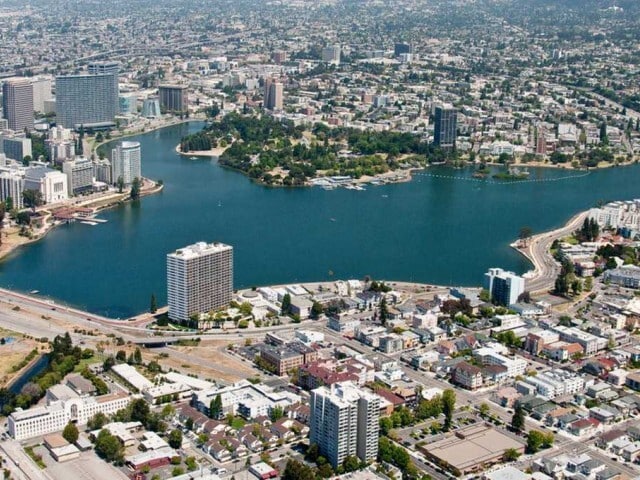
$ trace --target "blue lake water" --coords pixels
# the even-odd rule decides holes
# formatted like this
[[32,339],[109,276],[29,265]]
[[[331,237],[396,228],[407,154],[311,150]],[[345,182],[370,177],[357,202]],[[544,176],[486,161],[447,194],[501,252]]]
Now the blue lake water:
[[212,159],[189,160],[176,154],[174,148],[184,134],[200,129],[203,124],[192,122],[133,137],[142,144],[143,175],[164,181],[164,192],[102,213],[108,223],[90,226],[77,223],[59,227],[41,241],[20,249],[0,264],[0,286],[24,291],[39,290],[41,294],[101,314],[122,319],[148,309],[150,294],[155,293],[161,305],[166,301],[165,259],[168,252],[197,241],[221,241],[234,246],[235,288],[269,284],[365,277],[457,285],[479,285],[486,269],[495,265],[522,273],[531,268],[527,261],[508,246],[525,224],[538,232],[562,225],[571,215],[594,205],[597,201],[640,197],[638,179],[640,166],[610,168],[579,177],[579,173],[548,169],[532,170],[529,181],[508,183],[471,179],[472,171],[435,167],[416,174],[412,182],[375,187],[370,185],[366,191],[269,188],[252,183],[244,175],[221,167]]

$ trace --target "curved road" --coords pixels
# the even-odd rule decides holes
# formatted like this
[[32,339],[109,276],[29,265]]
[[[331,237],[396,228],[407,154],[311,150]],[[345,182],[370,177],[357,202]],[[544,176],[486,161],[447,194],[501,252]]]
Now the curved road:
[[532,238],[527,247],[523,249],[517,247],[513,247],[531,261],[534,266],[533,275],[526,279],[526,290],[531,293],[547,291],[553,287],[556,278],[560,270],[560,266],[550,253],[551,244],[557,239],[565,237],[573,232],[581,226],[587,216],[588,212],[586,211],[578,214],[571,218],[565,226],[555,230],[537,235]]

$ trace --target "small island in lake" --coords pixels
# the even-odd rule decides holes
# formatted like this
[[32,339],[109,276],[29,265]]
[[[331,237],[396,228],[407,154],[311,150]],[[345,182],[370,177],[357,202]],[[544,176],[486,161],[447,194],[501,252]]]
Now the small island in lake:
[[240,171],[255,180],[267,185],[280,186],[308,186],[325,177],[349,177],[353,183],[382,181],[386,182],[401,181],[411,178],[409,171],[426,167],[430,163],[441,163],[455,158],[457,152],[443,150],[411,133],[388,131],[367,131],[342,127],[331,128],[325,124],[317,123],[311,127],[296,125],[292,121],[276,119],[268,115],[229,113],[219,120],[206,125],[202,131],[183,137],[177,150],[184,156],[203,155],[208,151],[219,153],[218,160],[220,164]]

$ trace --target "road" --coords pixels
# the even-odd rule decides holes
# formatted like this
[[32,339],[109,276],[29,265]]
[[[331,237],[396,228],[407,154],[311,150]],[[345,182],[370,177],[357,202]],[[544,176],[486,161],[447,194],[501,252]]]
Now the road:
[[581,226],[589,212],[583,212],[573,216],[565,226],[550,232],[546,232],[535,236],[531,239],[526,248],[522,249],[518,248],[518,251],[531,261],[534,266],[534,272],[532,276],[526,279],[526,290],[531,293],[547,291],[551,289],[560,270],[560,266],[550,253],[550,247],[555,240],[568,236]]

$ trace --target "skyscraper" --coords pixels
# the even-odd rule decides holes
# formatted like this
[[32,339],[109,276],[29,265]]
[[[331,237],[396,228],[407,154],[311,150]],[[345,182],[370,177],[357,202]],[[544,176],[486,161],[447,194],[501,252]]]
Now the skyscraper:
[[378,451],[378,442],[380,407],[380,399],[377,395],[364,391],[351,382],[343,382],[317,388],[311,392],[310,407],[311,412],[310,427],[310,442],[317,445],[320,453],[336,468],[349,456],[356,456],[363,461],[367,462],[375,459]]
[[519,296],[525,291],[525,282],[524,278],[515,274],[516,273],[506,271],[500,268],[491,268],[485,275],[484,288],[490,292],[491,299],[498,305],[507,306],[517,303]]
[[282,110],[283,106],[283,84],[274,80],[270,78],[266,78],[265,83],[264,98],[263,105],[265,109],[274,110]]
[[163,112],[180,113],[188,112],[188,104],[187,87],[180,85],[159,85],[159,96],[160,106]]
[[457,110],[450,106],[438,106],[435,110],[434,141],[434,144],[443,148],[454,148],[457,134]]
[[134,178],[141,178],[141,151],[139,142],[123,141],[116,146],[112,151],[112,182],[117,183],[121,177],[124,187],[129,187],[133,182]]
[[394,46],[394,57],[398,57],[402,54],[413,54],[413,48],[411,44],[405,43],[396,43]]
[[328,63],[338,65],[341,59],[341,47],[338,45],[332,45],[334,46],[329,46],[322,49],[322,61]]
[[112,73],[103,74],[56,76],[56,112],[57,124],[72,129],[77,129],[81,126],[88,128],[96,128],[113,126],[115,117],[118,111],[119,104],[117,84]]
[[46,113],[45,102],[53,99],[52,88],[52,78],[48,77],[42,77],[32,79],[33,91],[33,109],[35,112]]
[[33,129],[34,123],[33,88],[30,80],[26,79],[10,79],[3,82],[3,116],[8,120],[8,128],[15,131],[23,131],[25,128],[30,130]]
[[179,249],[167,255],[167,292],[169,311],[169,316],[172,320],[183,321],[189,320],[191,315],[206,312],[224,307],[230,303],[233,289],[233,250],[231,246],[220,243],[210,243],[201,242]]

